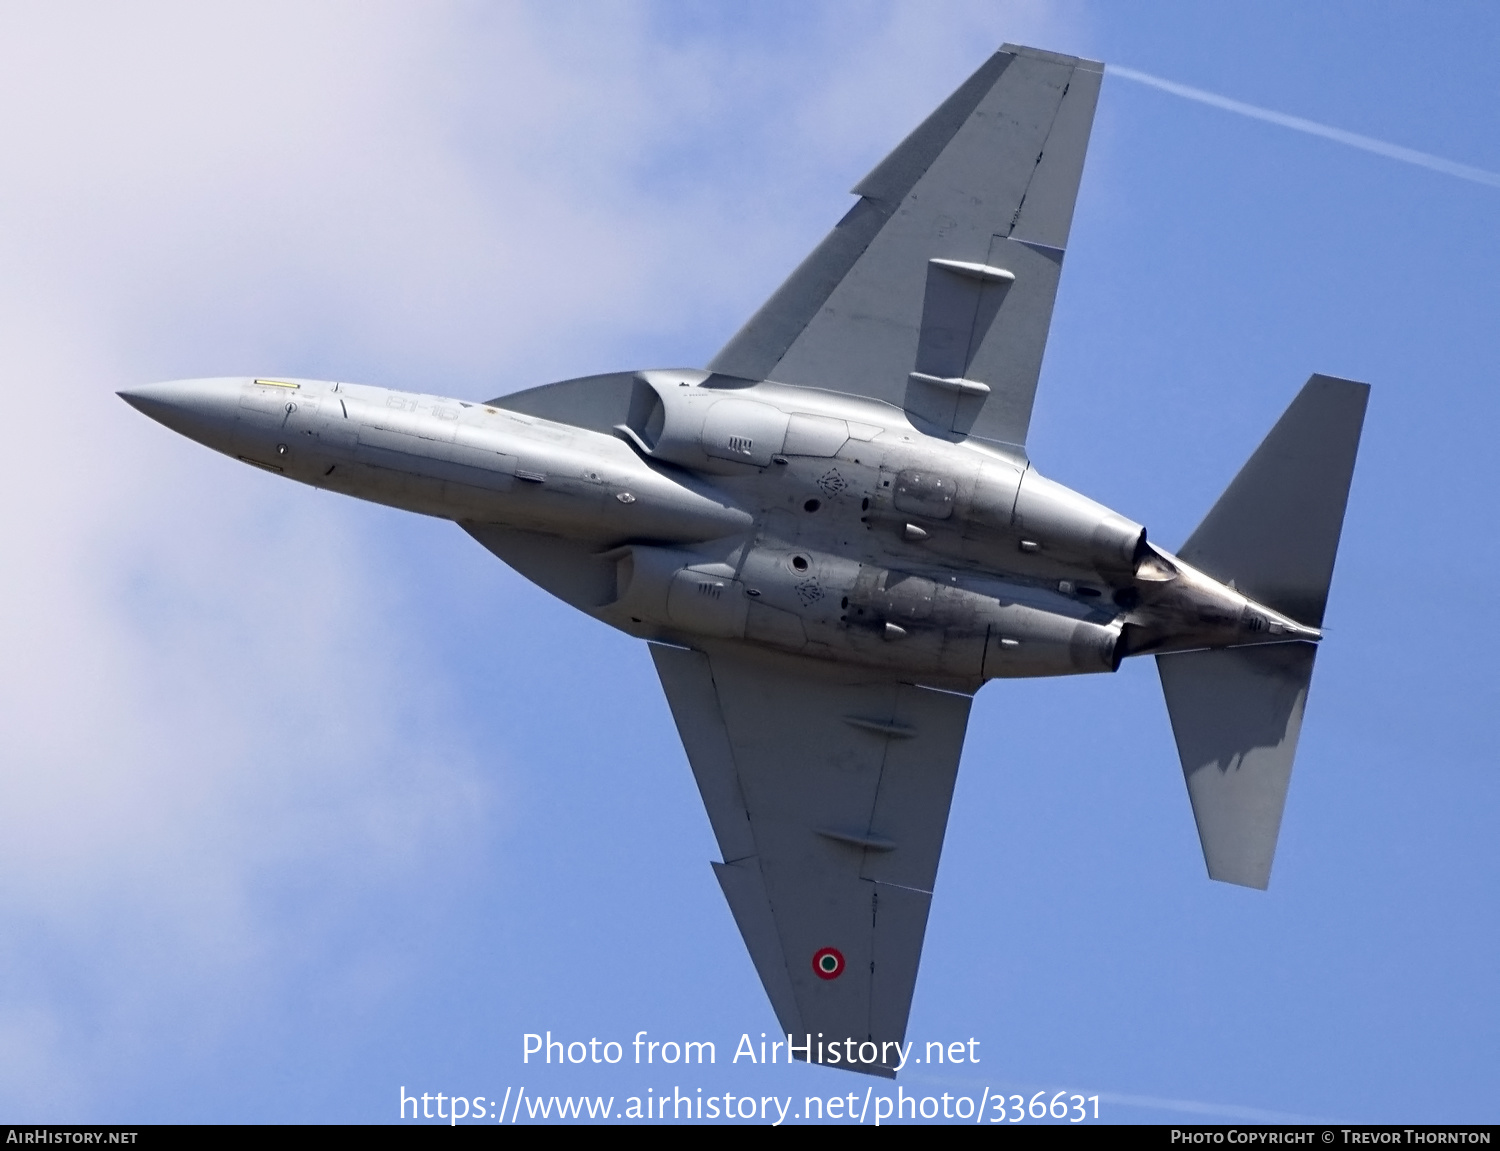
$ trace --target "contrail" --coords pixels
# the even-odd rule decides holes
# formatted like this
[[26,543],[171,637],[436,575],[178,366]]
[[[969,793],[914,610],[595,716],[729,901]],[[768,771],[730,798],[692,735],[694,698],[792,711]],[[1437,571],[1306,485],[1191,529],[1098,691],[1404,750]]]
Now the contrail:
[[1102,1092],[1098,1094],[1101,1101],[1139,1108],[1163,1110],[1243,1120],[1252,1122],[1286,1124],[1298,1123],[1319,1124],[1323,1122],[1306,1116],[1237,1105]]
[[1128,68],[1111,64],[1107,66],[1107,73],[1154,87],[1181,97],[1330,140],[1389,158],[1492,187],[1500,188],[1500,174],[1301,118],[1245,103]]
[[[1157,1097],[1074,1088],[1070,1095],[1081,1090],[1087,1099],[1097,1095],[1100,1102],[1143,1109],[1160,1110],[1262,1123],[1327,1125],[1327,1121],[1303,1115],[1233,1104]],[[1039,1088],[1035,1083],[1027,1085],[968,1078],[907,1072],[907,1081],[939,1085],[969,1090],[975,1094],[987,1084],[993,1089],[998,1086],[1002,1093],[1019,1092],[1023,1098],[1030,1098]],[[1050,1095],[1054,1094],[1055,1087],[1040,1088]]]

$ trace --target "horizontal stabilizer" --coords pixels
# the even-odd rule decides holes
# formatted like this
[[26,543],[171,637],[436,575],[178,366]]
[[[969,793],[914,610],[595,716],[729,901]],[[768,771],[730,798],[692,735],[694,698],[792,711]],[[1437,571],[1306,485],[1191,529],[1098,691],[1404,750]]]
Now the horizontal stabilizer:
[[1321,627],[1369,392],[1367,384],[1314,374],[1179,552],[1180,558],[1246,595],[1308,626]]
[[1317,647],[1308,643],[1287,643],[1158,655],[1158,668],[1210,878],[1263,890],[1267,887]]

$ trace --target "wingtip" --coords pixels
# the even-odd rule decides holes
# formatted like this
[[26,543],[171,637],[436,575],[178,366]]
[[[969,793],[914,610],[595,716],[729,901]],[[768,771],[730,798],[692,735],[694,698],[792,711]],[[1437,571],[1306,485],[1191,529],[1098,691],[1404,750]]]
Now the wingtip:
[[998,51],[1011,55],[1028,57],[1046,62],[1084,68],[1091,71],[1102,71],[1105,66],[1103,62],[1023,45],[1004,43]]

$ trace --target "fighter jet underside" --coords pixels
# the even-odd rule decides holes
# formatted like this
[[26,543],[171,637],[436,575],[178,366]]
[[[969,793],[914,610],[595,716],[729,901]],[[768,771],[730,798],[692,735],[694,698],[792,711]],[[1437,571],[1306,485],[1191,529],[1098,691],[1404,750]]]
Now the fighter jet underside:
[[892,1077],[905,1028],[972,696],[988,679],[1112,672],[1127,655],[1156,656],[1210,877],[1258,888],[1267,884],[1366,405],[1367,385],[1315,374],[1178,554],[1158,548],[1142,526],[1038,474],[1024,451],[1030,415],[1103,69],[1099,63],[1005,45],[856,187],[857,204],[705,369],[626,372],[560,382],[479,403],[343,383],[284,378],[187,380],[122,391],[125,400],[175,430],[254,465],[318,487],[449,519],[549,593],[648,643],[724,859],[713,867],[784,1033],[856,1040],[843,1067]]

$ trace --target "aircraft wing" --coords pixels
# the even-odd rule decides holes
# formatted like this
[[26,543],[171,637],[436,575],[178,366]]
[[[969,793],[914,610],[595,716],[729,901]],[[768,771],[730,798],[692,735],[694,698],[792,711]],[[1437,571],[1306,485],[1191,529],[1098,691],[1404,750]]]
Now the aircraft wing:
[[841,1066],[854,1054],[851,1069],[891,1077],[899,1060],[895,1046],[904,1038],[926,922],[971,702],[968,696],[899,682],[883,675],[815,661],[727,649],[704,652],[653,644],[652,654],[725,861],[713,867],[782,1027],[799,1045],[812,1036],[811,1061],[831,1062],[827,1046],[837,1041]]
[[869,396],[904,408],[927,430],[953,438],[969,435],[1023,446],[1104,66],[1096,62],[1006,44],[852,190],[861,200],[708,365],[713,372]]

